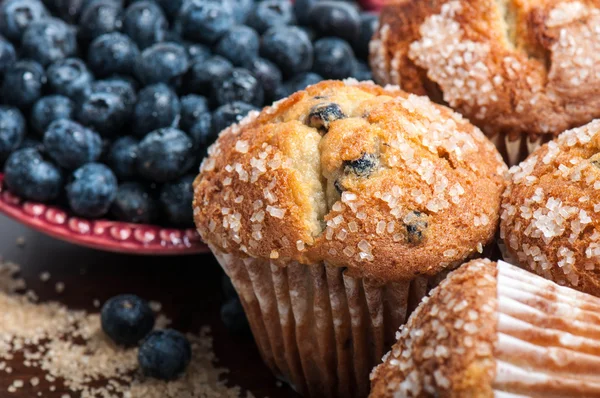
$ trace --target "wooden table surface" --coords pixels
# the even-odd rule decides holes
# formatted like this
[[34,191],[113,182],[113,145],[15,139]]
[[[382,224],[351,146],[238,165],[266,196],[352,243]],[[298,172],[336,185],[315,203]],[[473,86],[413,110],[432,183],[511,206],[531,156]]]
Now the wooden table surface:
[[[21,266],[21,276],[26,280],[28,287],[36,292],[42,301],[58,301],[72,309],[84,309],[90,312],[98,311],[93,305],[93,299],[103,301],[117,294],[133,293],[150,300],[162,302],[163,312],[173,320],[172,327],[182,331],[198,332],[203,325],[210,325],[214,340],[214,350],[219,360],[218,365],[230,369],[227,377],[232,383],[250,391],[257,397],[299,397],[288,386],[276,386],[276,380],[262,362],[251,337],[236,337],[229,335],[220,320],[219,311],[223,299],[220,287],[222,271],[211,255],[203,255],[179,257],[146,257],[106,253],[78,247],[49,238],[0,215],[0,256]],[[28,368],[15,362],[11,376],[0,372],[0,397],[29,398],[36,396],[36,391],[27,383],[15,393],[7,393],[7,387],[17,378],[28,380],[35,376],[43,378],[44,374],[38,369]],[[57,389],[55,393],[44,392],[44,397],[59,398],[67,391]],[[50,272],[52,283],[43,283],[38,276],[45,271]],[[65,282],[65,290],[59,294],[54,290],[57,281]],[[24,246],[16,244],[19,238],[24,238]]]

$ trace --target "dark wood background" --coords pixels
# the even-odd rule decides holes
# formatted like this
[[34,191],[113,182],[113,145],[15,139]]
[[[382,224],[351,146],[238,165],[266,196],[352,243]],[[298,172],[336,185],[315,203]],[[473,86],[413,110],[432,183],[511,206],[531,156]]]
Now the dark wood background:
[[[172,327],[182,331],[198,332],[203,325],[210,325],[214,341],[214,350],[219,360],[218,364],[231,370],[227,377],[232,383],[250,391],[257,397],[299,397],[288,387],[277,382],[261,360],[251,337],[236,337],[229,334],[220,321],[219,310],[223,299],[220,286],[222,271],[211,255],[204,255],[177,257],[146,257],[106,253],[79,247],[52,239],[22,226],[15,222],[0,215],[0,256],[21,265],[21,275],[26,280],[28,287],[36,292],[42,301],[58,301],[72,309],[84,309],[91,312],[98,311],[93,305],[93,300],[98,299],[102,302],[116,294],[133,293],[150,300],[161,301],[163,310],[173,321]],[[36,375],[42,379],[44,375],[40,370],[26,367],[14,360],[12,374],[0,373],[0,397],[28,398],[37,396],[38,389],[32,388],[27,381]],[[7,389],[15,379],[25,380],[25,386],[14,393],[8,393]],[[59,398],[66,392],[73,398],[73,393],[58,388],[54,393],[44,392],[42,397]],[[40,273],[45,271],[51,274],[51,282],[43,283],[39,277]],[[59,294],[54,290],[57,281],[65,282],[65,291]],[[25,244],[21,246],[16,242],[23,237]]]

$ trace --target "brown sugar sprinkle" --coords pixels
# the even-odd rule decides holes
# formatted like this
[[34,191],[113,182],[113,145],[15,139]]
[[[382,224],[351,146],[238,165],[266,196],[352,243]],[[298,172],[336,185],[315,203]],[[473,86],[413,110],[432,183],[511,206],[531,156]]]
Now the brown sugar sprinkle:
[[[24,280],[14,278],[19,269],[18,265],[0,262],[0,352],[0,372],[11,373],[13,369],[7,364],[21,359],[24,366],[41,369],[45,374],[42,381],[38,376],[27,380],[20,379],[16,374],[7,392],[15,392],[24,388],[33,388],[38,396],[45,396],[47,391],[66,390],[71,393],[62,393],[61,397],[102,398],[205,398],[253,396],[249,393],[243,394],[239,387],[228,387],[223,377],[228,370],[214,366],[216,358],[212,348],[212,338],[208,327],[202,328],[199,334],[187,334],[192,348],[192,360],[185,374],[178,380],[167,382],[145,378],[138,370],[137,349],[125,349],[116,346],[106,338],[100,328],[99,314],[89,314],[84,311],[71,310],[57,302],[33,303],[26,296],[14,293],[25,288]],[[157,316],[157,327],[164,327],[170,322],[162,313]],[[1,397],[10,395],[0,392]]]

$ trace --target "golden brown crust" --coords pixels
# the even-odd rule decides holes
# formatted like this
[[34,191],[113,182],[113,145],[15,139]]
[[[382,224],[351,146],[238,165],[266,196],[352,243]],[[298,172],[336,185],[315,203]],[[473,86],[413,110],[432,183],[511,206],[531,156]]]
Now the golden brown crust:
[[[322,262],[348,268],[353,275],[363,275],[389,280],[405,280],[420,274],[432,275],[473,255],[492,239],[498,220],[498,213],[506,168],[495,148],[478,129],[448,109],[392,88],[385,89],[369,83],[327,81],[310,87],[255,115],[240,126],[235,126],[223,132],[204,163],[195,184],[195,220],[202,238],[221,251],[243,257],[269,258],[283,265],[295,260],[308,265]],[[337,104],[346,117],[330,122],[327,133],[308,126],[310,110],[324,103]]]
[[466,116],[490,135],[502,133],[517,137],[524,134],[534,136],[542,134],[556,135],[568,128],[581,125],[600,115],[600,74],[596,71],[600,59],[600,33],[596,30],[600,22],[600,2],[592,0],[404,0],[392,2],[382,10],[379,30],[371,43],[371,63],[376,80],[381,83],[398,84],[408,91],[438,97],[440,89],[446,103]]
[[371,376],[372,384],[371,398],[378,398],[402,396],[417,397],[439,396],[448,397],[493,397],[492,387],[495,375],[494,347],[496,342],[497,272],[495,264],[487,260],[473,260],[454,271],[422,302],[399,332],[398,341],[384,358],[384,363],[375,368]]
[[588,125],[565,132],[556,139],[536,150],[522,164],[511,169],[512,185],[505,191],[502,209],[501,234],[510,253],[522,264],[538,274],[554,281],[600,297],[600,195],[600,165],[598,153],[600,149],[600,121],[594,121]]

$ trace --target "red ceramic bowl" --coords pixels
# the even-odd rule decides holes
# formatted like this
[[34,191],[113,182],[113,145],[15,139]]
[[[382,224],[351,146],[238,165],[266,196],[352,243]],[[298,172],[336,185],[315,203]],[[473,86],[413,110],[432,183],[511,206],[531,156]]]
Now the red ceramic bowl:
[[127,223],[107,220],[90,220],[78,218],[60,208],[39,203],[25,201],[9,192],[3,182],[3,174],[0,172],[0,212],[38,231],[53,237],[78,245],[106,251],[143,255],[176,255],[202,253],[210,252],[208,248],[202,241],[194,229],[184,230],[162,228],[158,226]]

